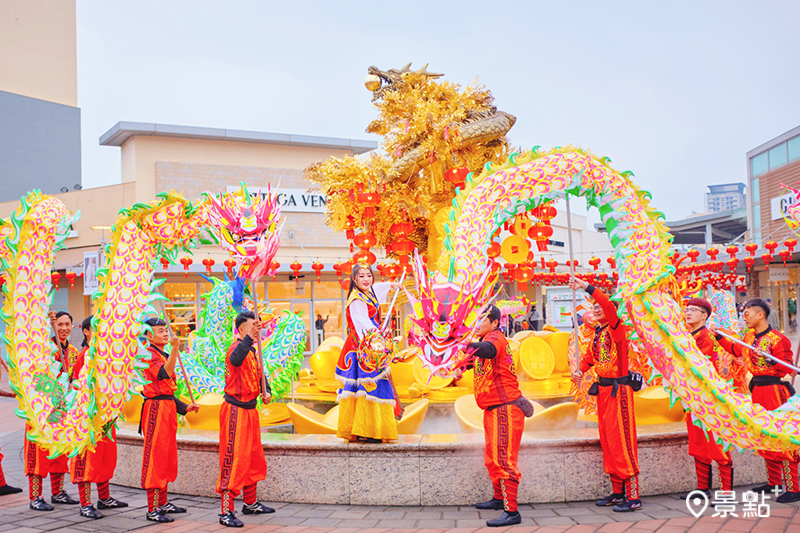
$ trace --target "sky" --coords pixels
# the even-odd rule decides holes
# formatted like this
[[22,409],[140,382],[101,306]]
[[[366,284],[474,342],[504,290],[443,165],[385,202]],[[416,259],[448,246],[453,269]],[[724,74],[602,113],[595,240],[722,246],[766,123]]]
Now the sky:
[[96,0],[77,0],[78,100],[82,115],[83,187],[108,185],[120,182],[120,149],[99,146],[98,138],[120,120],[349,138],[381,140],[363,131],[377,114],[363,81],[370,64],[386,70],[411,62],[463,85],[476,81],[493,91],[497,108],[518,117],[508,139],[521,148],[577,145],[611,158],[614,168],[634,171],[636,184],[653,193],[652,205],[673,221],[703,210],[708,183],[746,182],[746,152],[800,124],[800,2],[679,2],[462,1],[332,2],[214,0],[111,2]]

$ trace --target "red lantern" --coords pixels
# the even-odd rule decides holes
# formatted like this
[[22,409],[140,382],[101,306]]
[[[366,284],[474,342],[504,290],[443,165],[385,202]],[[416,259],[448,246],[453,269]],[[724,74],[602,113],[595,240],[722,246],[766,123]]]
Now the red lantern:
[[58,284],[61,278],[61,274],[58,272],[55,272],[51,273],[51,281],[57,292],[59,289]]
[[320,276],[321,271],[324,269],[324,264],[318,261],[313,263],[312,263],[311,267],[315,272],[317,277],[317,281],[320,282],[321,281]]
[[710,256],[712,261],[716,261],[717,255],[719,254],[719,250],[717,248],[713,247],[706,251],[706,254]]
[[386,269],[386,275],[392,280],[393,280],[400,276],[403,270],[402,266],[398,264],[391,264]]
[[340,263],[335,263],[333,266],[334,271],[336,272],[337,276],[338,279],[341,280],[342,271],[342,267]]
[[758,249],[759,248],[758,244],[750,243],[745,246],[746,250],[750,253],[752,257],[755,257],[755,253]]
[[392,224],[390,228],[390,232],[394,235],[399,237],[403,237],[409,235],[414,232],[414,227],[411,223],[405,222],[397,222],[399,223]]
[[362,249],[368,249],[376,244],[377,240],[373,232],[365,233],[367,232],[362,232],[354,237],[353,241],[355,245]]
[[692,263],[695,263],[699,255],[698,251],[694,249],[690,249],[687,254],[687,255],[690,259]]
[[769,250],[770,254],[773,254],[775,250],[778,246],[778,243],[774,241],[771,240],[764,244],[764,247],[768,250]]
[[793,239],[795,238],[790,238],[785,241],[784,244],[787,247],[790,254],[794,252],[794,248],[797,244],[797,240]]
[[203,259],[202,263],[206,268],[207,273],[211,275],[211,269],[215,264],[215,260],[211,258],[207,257],[208,258]]
[[184,266],[185,274],[185,278],[188,279],[188,274],[190,265],[194,262],[193,261],[190,257],[184,257],[180,259],[180,263]]
[[551,273],[555,273],[555,270],[558,265],[558,262],[552,259],[546,262],[546,267],[551,270],[550,271]]
[[549,203],[535,207],[531,212],[535,217],[542,221],[546,222],[553,219],[557,214],[557,209]]
[[730,258],[735,258],[737,253],[739,252],[739,248],[735,245],[731,245],[726,248],[726,253],[727,253],[732,257]]
[[6,281],[6,279],[4,275],[0,275],[0,288],[1,290]]
[[375,206],[379,205],[381,201],[381,195],[377,192],[372,191],[368,192],[360,193],[357,196],[358,203],[365,205],[364,213],[364,217],[371,218],[375,216]]
[[769,266],[773,258],[772,254],[768,253],[766,253],[761,256],[761,258],[765,263],[767,270],[769,270]]
[[610,266],[612,268],[616,268],[616,262],[614,257],[611,256],[607,258],[607,262]]
[[350,283],[350,279],[348,278],[346,278],[339,283],[344,291],[349,291]]
[[469,169],[466,167],[456,167],[448,170],[445,174],[445,179],[449,182],[453,183],[456,187],[463,187],[466,180],[466,178],[469,173]]
[[748,272],[750,272],[753,265],[755,261],[755,257],[749,256],[744,258],[744,261],[746,264]]
[[734,258],[729,259],[726,263],[732,272],[735,272],[736,269],[739,261],[737,258],[733,257]]
[[792,254],[787,250],[782,250],[779,254],[783,261],[784,266],[786,266],[786,261],[790,258]]
[[167,258],[163,257],[160,260],[161,263],[164,270],[166,271],[168,268],[170,264],[170,262]]
[[227,270],[228,276],[233,279],[233,269],[237,264],[236,260],[230,259],[226,259],[223,263]]
[[276,281],[276,275],[279,269],[280,269],[281,263],[277,261],[272,261],[270,264],[270,270],[272,273],[273,281]]
[[399,239],[392,244],[391,251],[395,254],[399,256],[399,262],[404,265],[409,264],[409,260],[408,256],[413,252],[416,247],[415,243],[404,237]]
[[548,241],[553,234],[553,230],[551,226],[543,222],[538,222],[532,225],[528,231],[528,236],[537,243],[537,249],[540,251],[548,251]]
[[[346,221],[344,228],[346,231],[346,239],[352,240],[355,236],[355,230],[358,225],[353,215],[348,215]],[[352,246],[351,251],[352,253]]]
[[360,252],[356,253],[353,257],[354,262],[361,263],[366,263],[370,265],[374,264],[376,262],[377,258],[374,253],[371,252],[367,249],[362,249]]
[[592,257],[589,261],[589,263],[593,268],[595,271],[598,270],[600,263],[601,265],[601,260],[597,257]]
[[290,269],[294,272],[294,275],[296,283],[299,283],[299,273],[301,269],[302,271],[302,264],[295,260],[294,262],[289,265]]
[[78,275],[74,272],[70,271],[65,274],[65,276],[68,281],[70,285],[70,289],[74,289],[74,283],[77,276]]
[[501,246],[500,244],[496,242],[492,242],[487,250],[487,256],[490,258],[494,258],[498,257],[501,253]]

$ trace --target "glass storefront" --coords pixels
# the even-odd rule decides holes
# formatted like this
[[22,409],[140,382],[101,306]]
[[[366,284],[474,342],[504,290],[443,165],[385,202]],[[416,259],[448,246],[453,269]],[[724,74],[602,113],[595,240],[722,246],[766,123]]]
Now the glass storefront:
[[776,265],[767,270],[758,272],[759,290],[761,299],[771,299],[772,311],[777,314],[781,330],[786,334],[797,333],[797,297],[800,280],[800,268],[796,265],[788,265],[784,267]]
[[[313,353],[326,336],[336,335],[344,338],[345,330],[344,318],[342,313],[345,295],[338,281],[303,281],[299,283],[292,281],[269,281],[258,283],[257,289],[260,305],[270,305],[278,314],[284,310],[300,314],[306,326],[307,334],[305,354],[309,355]],[[178,336],[184,339],[198,326],[197,319],[203,308],[204,300],[200,297],[212,289],[212,284],[204,280],[197,282],[178,280],[164,282],[164,292],[167,299],[164,308]]]

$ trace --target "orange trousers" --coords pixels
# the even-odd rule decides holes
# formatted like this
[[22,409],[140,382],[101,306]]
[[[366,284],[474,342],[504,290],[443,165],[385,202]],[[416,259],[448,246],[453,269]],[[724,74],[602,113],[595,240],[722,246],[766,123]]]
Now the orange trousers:
[[177,414],[176,405],[173,400],[154,400],[146,399],[143,406],[141,422],[144,440],[142,465],[141,486],[146,489],[165,489],[169,482],[174,482],[177,476],[178,467],[177,444]]
[[493,484],[494,498],[504,501],[504,507],[506,511],[513,512],[517,511],[517,498],[518,486],[521,476],[517,466],[520,443],[524,427],[524,415],[521,409],[515,405],[504,405],[494,409],[484,411],[485,454],[484,454],[485,464]]
[[711,431],[706,432],[692,423],[692,417],[691,413],[687,413],[686,420],[688,436],[688,452],[690,456],[704,463],[709,464],[716,462],[721,465],[727,465],[732,463],[731,453],[723,451],[722,446],[716,443],[716,438]]
[[603,461],[604,471],[608,474],[622,479],[626,479],[639,474],[637,437],[634,409],[633,390],[628,386],[619,386],[616,397],[612,396],[612,386],[599,387],[597,399],[598,423],[600,440],[603,451]]
[[25,476],[40,476],[45,477],[51,473],[58,474],[63,474],[69,472],[69,461],[66,455],[62,455],[54,459],[48,459],[49,452],[35,443],[28,440],[27,433],[31,428],[26,423],[26,433],[24,439],[25,461]]
[[86,482],[95,483],[103,483],[111,480],[114,473],[117,461],[116,432],[115,427],[112,427],[112,439],[104,438],[96,444],[95,450],[91,452],[86,452],[78,456],[72,458],[70,462],[70,478],[72,483],[75,484]]
[[[776,409],[785,403],[790,397],[789,391],[786,387],[779,385],[754,386],[752,393],[752,401],[768,410],[772,410]],[[785,452],[759,451],[758,453],[768,461],[778,462],[787,461],[790,463],[798,463],[798,452]]]
[[245,487],[252,485],[266,478],[267,467],[261,440],[260,422],[257,409],[243,409],[224,401],[220,410],[220,429],[219,446],[220,472],[215,491],[221,494],[225,491],[229,491],[236,495]]

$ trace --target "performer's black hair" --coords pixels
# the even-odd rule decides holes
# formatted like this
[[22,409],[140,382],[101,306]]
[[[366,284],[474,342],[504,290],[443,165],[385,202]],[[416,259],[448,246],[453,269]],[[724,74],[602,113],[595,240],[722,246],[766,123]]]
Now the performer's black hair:
[[70,320],[70,322],[74,322],[72,315],[70,314],[66,311],[60,311],[56,313],[56,321],[59,317],[60,318],[63,316],[68,316]]
[[153,328],[157,326],[167,326],[167,322],[164,320],[160,318],[155,317],[149,319],[144,323],[151,327],[149,328]]
[[764,300],[755,298],[757,299],[752,299],[748,301],[745,305],[744,309],[752,308],[753,307],[757,307],[761,308],[764,312],[765,318],[769,317],[771,311],[769,306]]
[[[87,330],[91,331],[91,322],[94,315],[90,315],[83,320],[81,324],[81,331],[83,332]],[[88,338],[84,332],[84,338],[82,344],[83,348],[84,347],[88,346]]]
[[256,317],[253,311],[242,311],[237,317],[235,321],[235,325],[237,329],[244,323],[248,320],[255,320]]
[[497,321],[499,325],[502,316],[500,309],[494,305],[490,305],[488,310],[487,317],[490,321]]

